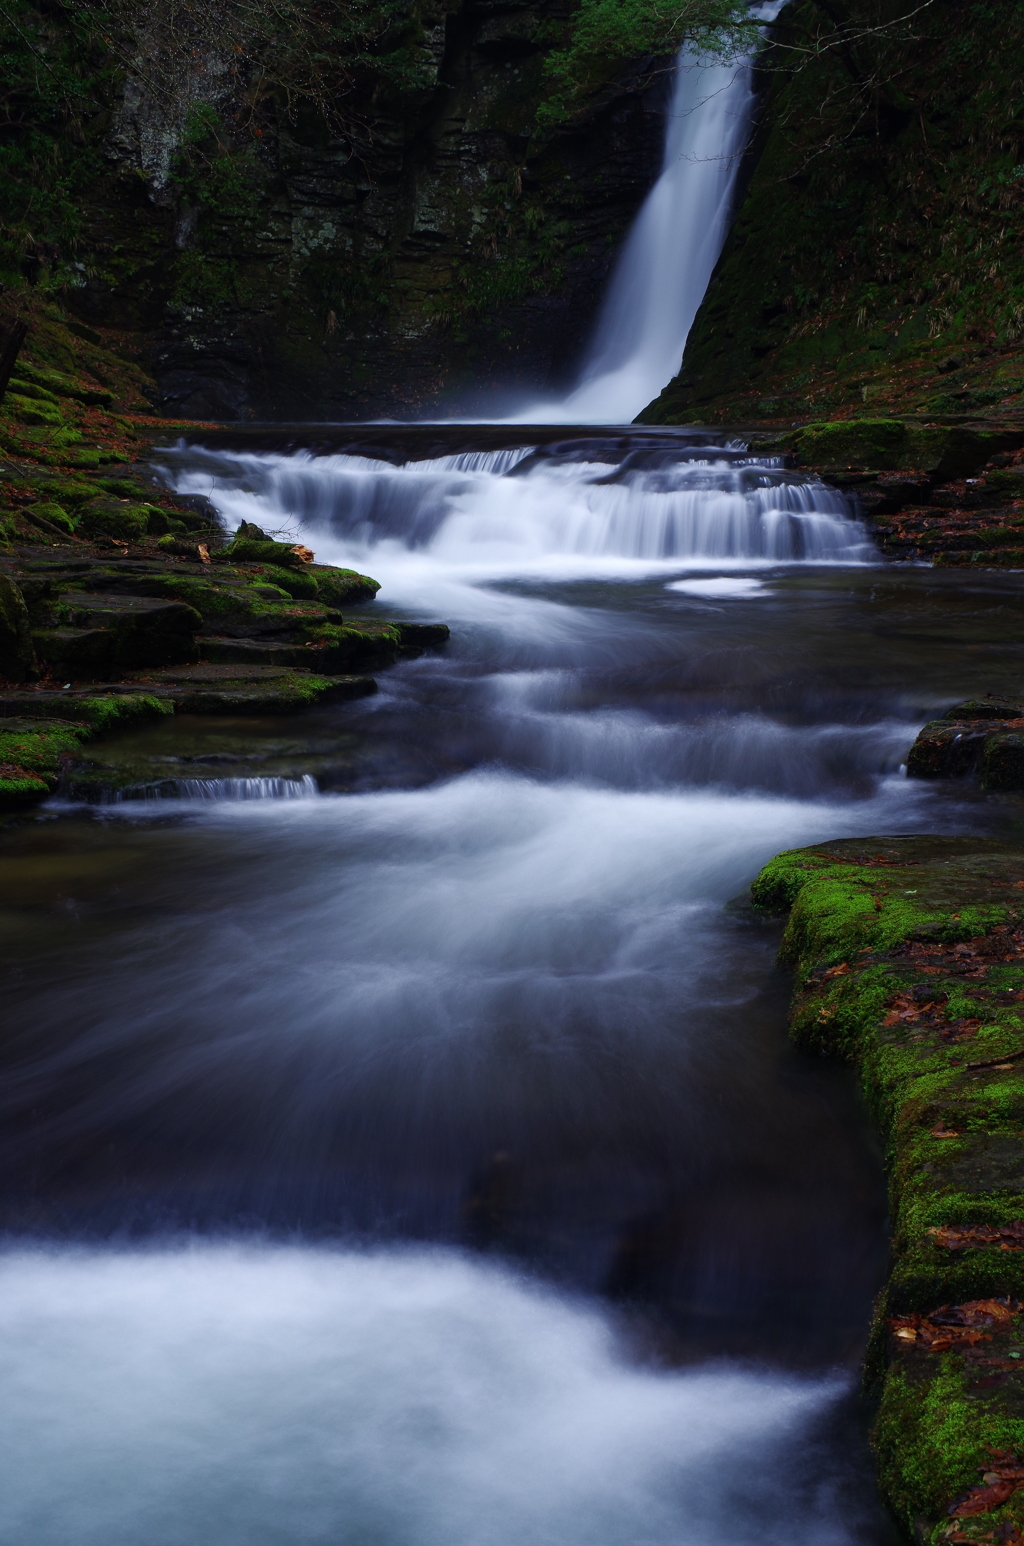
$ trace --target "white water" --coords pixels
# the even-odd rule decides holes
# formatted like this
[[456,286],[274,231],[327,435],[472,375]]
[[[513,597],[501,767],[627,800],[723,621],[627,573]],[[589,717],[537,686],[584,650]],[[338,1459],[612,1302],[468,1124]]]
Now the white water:
[[15,1252],[0,1262],[0,1541],[9,1546],[332,1546],[699,1546],[728,1539],[729,1546],[837,1546],[850,1540],[825,1487],[796,1520],[775,1468],[782,1447],[805,1446],[813,1468],[814,1427],[837,1394],[836,1381],[771,1377],[729,1368],[671,1375],[630,1367],[620,1358],[603,1317],[497,1270],[441,1254],[208,1247],[123,1254]]
[[213,801],[289,800],[315,798],[319,792],[316,780],[310,774],[297,778],[273,777],[233,777],[213,779],[190,778],[161,780],[158,784],[136,786],[114,792],[113,803],[160,800]]
[[[667,440],[661,449],[624,456],[622,449],[597,439],[581,460],[577,444],[536,449],[527,442],[517,449],[395,464],[358,455],[211,454],[189,449],[169,464],[166,475],[178,492],[210,496],[230,530],[246,519],[269,531],[301,531],[323,561],[363,569],[382,581],[390,604],[436,608],[443,617],[495,619],[511,605],[522,616],[532,604],[479,592],[481,583],[515,577],[639,576],[643,574],[801,563],[871,563],[875,553],[842,494],[817,481],[783,473],[777,460],[710,445],[694,449]],[[534,616],[543,611],[554,622],[549,603],[533,603]]]
[[[678,59],[667,123],[662,171],[635,221],[618,260],[576,387],[562,400],[534,402],[513,417],[512,422],[626,424],[647,406],[679,370],[685,343],[727,235],[735,185],[750,126],[754,103],[750,60],[711,66],[702,65],[684,49]],[[784,0],[753,8],[753,14],[767,23],[778,15]]]

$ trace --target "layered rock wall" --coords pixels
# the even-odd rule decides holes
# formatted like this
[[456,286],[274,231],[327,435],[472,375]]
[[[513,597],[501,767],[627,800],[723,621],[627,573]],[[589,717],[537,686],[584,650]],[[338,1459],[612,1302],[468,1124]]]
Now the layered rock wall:
[[596,311],[617,246],[659,167],[666,81],[648,59],[624,68],[597,91],[568,127],[539,134],[535,115],[547,91],[543,60],[564,29],[559,0],[465,0],[453,9],[421,7],[406,54],[407,85],[367,75],[344,99],[344,127],[278,89],[260,96],[257,68],[234,68],[229,50],[206,44],[190,72],[159,93],[140,65],[107,88],[107,102],[91,101],[84,123],[95,152],[95,173],[76,193],[81,211],[67,302],[87,325],[132,334],[140,363],[155,376],[162,412],[207,419],[344,419],[487,407],[498,393],[541,391],[567,378]]

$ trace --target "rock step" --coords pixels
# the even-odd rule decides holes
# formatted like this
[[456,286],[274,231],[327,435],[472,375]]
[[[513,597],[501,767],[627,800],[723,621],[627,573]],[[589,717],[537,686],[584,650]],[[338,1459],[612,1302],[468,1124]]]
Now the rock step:
[[372,677],[357,675],[319,675],[291,670],[284,666],[203,662],[195,665],[154,671],[124,682],[100,684],[59,691],[48,689],[16,689],[0,692],[0,721],[13,717],[68,720],[95,723],[104,720],[104,706],[115,701],[123,705],[133,699],[145,700],[157,711],[161,702],[179,712],[230,715],[237,714],[272,715],[292,713],[322,703],[343,701],[375,693],[378,685]]
[[201,658],[205,662],[227,664],[254,664],[308,669],[310,665],[310,650],[307,646],[276,642],[271,640],[217,636],[200,636],[197,641]]

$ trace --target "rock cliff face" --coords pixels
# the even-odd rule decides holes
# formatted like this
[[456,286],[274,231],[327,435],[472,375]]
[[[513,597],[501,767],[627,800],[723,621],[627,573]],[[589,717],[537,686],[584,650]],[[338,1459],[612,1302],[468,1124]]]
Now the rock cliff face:
[[135,334],[138,360],[155,376],[163,412],[205,418],[326,419],[421,414],[444,407],[481,408],[495,391],[541,390],[567,377],[594,315],[617,245],[659,168],[665,81],[634,64],[600,90],[571,129],[538,135],[533,119],[545,95],[544,52],[561,36],[557,0],[534,4],[465,0],[457,8],[418,17],[411,85],[359,84],[345,102],[349,132],[342,134],[308,104],[295,111],[279,90],[260,99],[252,74],[233,70],[229,53],[207,48],[194,75],[161,98],[135,73],[114,81],[84,117],[96,151],[95,173],[77,193],[82,213],[75,243],[78,279],[67,300],[82,322]]
[[1003,417],[1021,412],[1024,367],[1024,10],[983,0],[934,0],[920,9],[886,0],[837,4],[803,0],[784,10],[765,58],[770,85],[748,168],[748,189],[688,342],[681,372],[641,417],[647,422],[782,422],[855,413]]

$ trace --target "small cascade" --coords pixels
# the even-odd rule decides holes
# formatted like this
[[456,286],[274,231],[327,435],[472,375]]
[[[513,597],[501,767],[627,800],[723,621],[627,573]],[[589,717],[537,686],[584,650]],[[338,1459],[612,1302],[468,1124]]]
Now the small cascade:
[[318,797],[319,789],[316,779],[308,774],[298,778],[274,777],[239,777],[210,779],[190,778],[162,780],[158,783],[130,787],[112,793],[111,802],[117,804],[138,801],[177,800],[210,802],[217,801],[294,800]]
[[498,563],[510,572],[549,558],[637,562],[861,562],[874,555],[844,495],[811,477],[786,472],[778,458],[752,456],[739,446],[696,446],[672,440],[631,448],[593,438],[394,463],[363,454],[235,454],[186,451],[168,476],[181,493],[210,492],[230,528],[247,519],[275,530],[297,521],[314,544],[329,537],[355,562],[374,563],[370,550],[389,544],[424,553],[449,566]]

